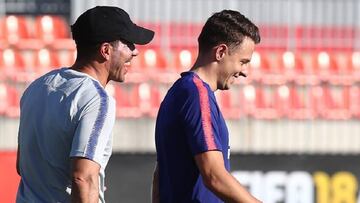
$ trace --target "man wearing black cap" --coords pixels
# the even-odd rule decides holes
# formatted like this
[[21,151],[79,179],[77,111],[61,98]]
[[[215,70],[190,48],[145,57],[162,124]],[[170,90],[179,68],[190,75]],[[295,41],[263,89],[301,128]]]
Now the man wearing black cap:
[[77,59],[72,67],[55,70],[48,73],[33,82],[26,90],[21,99],[21,110],[18,143],[17,169],[21,179],[18,190],[16,202],[104,202],[104,171],[112,151],[112,130],[115,120],[115,100],[107,94],[104,88],[110,80],[123,82],[132,58],[139,53],[133,44],[146,44],[150,42],[154,35],[153,31],[135,25],[125,11],[116,7],[99,6],[88,10],[82,14],[71,28],[77,48]]

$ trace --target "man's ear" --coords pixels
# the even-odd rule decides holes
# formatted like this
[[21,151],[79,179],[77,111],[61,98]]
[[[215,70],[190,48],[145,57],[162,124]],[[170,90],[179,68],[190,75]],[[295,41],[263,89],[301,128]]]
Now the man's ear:
[[219,61],[224,57],[228,50],[228,46],[225,44],[220,44],[215,47],[214,48],[216,61]]
[[103,59],[108,60],[110,59],[111,45],[108,43],[103,43],[100,45],[99,52],[100,55]]

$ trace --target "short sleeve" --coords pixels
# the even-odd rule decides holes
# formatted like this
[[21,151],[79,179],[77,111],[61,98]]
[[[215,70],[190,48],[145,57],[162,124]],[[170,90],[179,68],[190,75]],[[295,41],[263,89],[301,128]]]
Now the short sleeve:
[[70,157],[83,157],[94,161],[98,163],[103,166],[104,157],[106,156],[108,146],[108,143],[111,143],[112,135],[112,131],[115,121],[115,101],[107,95],[103,89],[101,90],[98,89],[98,94],[89,100],[84,107],[79,117],[79,121],[74,134],[71,151],[70,153]]
[[183,107],[180,113],[182,118],[183,118],[186,137],[192,154],[195,155],[207,151],[217,150],[221,151],[222,149],[220,142],[219,134],[219,130],[218,126],[214,117],[216,115],[213,110],[208,90],[200,79],[194,77],[194,88],[188,88],[186,93]]

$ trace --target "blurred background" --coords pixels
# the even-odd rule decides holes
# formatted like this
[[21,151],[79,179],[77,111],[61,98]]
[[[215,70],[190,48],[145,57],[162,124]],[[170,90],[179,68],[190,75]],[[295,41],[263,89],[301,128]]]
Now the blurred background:
[[229,91],[216,92],[217,100],[228,125],[231,142],[231,155],[232,173],[239,181],[249,188],[250,192],[266,203],[360,203],[359,192],[360,170],[359,162],[360,143],[360,1],[356,0],[158,0],[16,0],[1,0],[0,5],[0,202],[14,202],[19,179],[15,170],[15,164],[19,118],[19,100],[25,88],[36,78],[52,69],[71,66],[75,60],[76,52],[69,27],[83,11],[97,5],[107,5],[118,6],[127,11],[136,23],[154,30],[156,34],[151,44],[137,47],[141,53],[133,62],[125,84],[112,83],[107,86],[107,90],[117,101],[117,118],[114,130],[114,154],[108,163],[106,184],[108,189],[105,194],[108,202],[150,202],[150,189],[152,174],[156,159],[154,141],[155,118],[160,104],[166,92],[182,71],[188,70],[197,56],[197,38],[206,19],[215,12],[225,9],[238,10],[259,26],[262,40],[253,55],[248,77],[237,81],[236,85]]

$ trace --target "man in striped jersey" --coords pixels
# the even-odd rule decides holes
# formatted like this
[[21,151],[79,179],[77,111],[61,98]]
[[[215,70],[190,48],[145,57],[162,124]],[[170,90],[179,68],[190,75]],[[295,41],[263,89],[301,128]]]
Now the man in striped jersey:
[[169,90],[162,103],[157,118],[155,135],[157,155],[157,166],[154,173],[153,188],[153,202],[170,203],[200,203],[237,202],[258,203],[259,201],[247,192],[245,188],[230,174],[229,155],[230,150],[228,132],[224,119],[218,106],[213,91],[220,90],[226,90],[230,88],[236,78],[240,76],[246,76],[245,70],[249,63],[256,43],[260,43],[260,38],[258,28],[238,11],[224,10],[213,15],[209,18],[204,26],[198,39],[199,47],[199,55],[195,63],[189,72],[184,72]]
[[115,100],[107,94],[104,88],[110,80],[124,82],[130,60],[139,53],[133,44],[145,44],[151,41],[154,35],[153,31],[135,25],[125,11],[116,7],[109,7],[99,6],[88,10],[81,15],[72,27],[72,34],[77,46],[77,58],[73,66],[51,71],[33,82],[26,90],[21,99],[21,111],[18,142],[19,141],[17,169],[21,179],[17,195],[17,203],[42,202],[47,203],[54,202],[104,202],[104,171],[112,151],[112,130],[115,120]]

